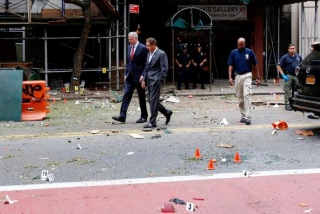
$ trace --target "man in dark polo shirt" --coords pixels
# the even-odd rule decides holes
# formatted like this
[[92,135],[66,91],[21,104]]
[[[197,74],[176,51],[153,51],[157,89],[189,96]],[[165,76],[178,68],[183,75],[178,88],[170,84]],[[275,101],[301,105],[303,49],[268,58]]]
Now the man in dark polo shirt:
[[277,68],[284,80],[284,85],[283,89],[285,93],[284,94],[285,109],[289,111],[293,110],[292,109],[289,104],[288,100],[291,95],[292,88],[294,88],[297,86],[298,82],[295,72],[295,68],[299,65],[302,60],[301,56],[298,54],[296,54],[295,48],[295,44],[289,44],[288,47],[288,53],[282,56],[279,62],[278,63]]
[[[229,65],[228,70],[229,77],[229,81],[230,85],[235,85],[236,91],[236,95],[239,101],[240,110],[242,117],[240,121],[241,123],[245,123],[246,125],[250,125],[252,116],[251,111],[251,100],[250,96],[252,93],[252,70],[253,68],[257,76],[256,83],[258,87],[260,84],[259,70],[257,64],[257,59],[254,53],[251,49],[245,47],[245,39],[240,37],[237,41],[237,46],[238,48],[231,51],[227,64]],[[235,83],[232,77],[232,73],[236,74],[235,75]]]

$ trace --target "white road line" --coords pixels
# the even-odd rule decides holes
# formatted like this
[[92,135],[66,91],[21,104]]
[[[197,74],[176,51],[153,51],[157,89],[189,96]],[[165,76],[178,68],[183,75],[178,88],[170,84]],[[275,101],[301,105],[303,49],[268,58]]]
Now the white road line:
[[[203,180],[220,179],[241,178],[245,177],[242,171],[238,173],[233,173],[211,174],[197,175],[185,176],[163,177],[148,178],[128,179],[113,180],[99,181],[72,182],[60,183],[48,183],[44,184],[24,185],[0,186],[0,191],[6,191],[29,190],[46,189],[61,188],[84,187],[90,187],[112,185],[119,185],[136,184],[159,183],[168,182],[191,181]],[[271,176],[290,175],[316,174],[320,174],[320,168],[313,169],[303,169],[289,170],[267,171],[262,171],[252,172],[251,177]]]

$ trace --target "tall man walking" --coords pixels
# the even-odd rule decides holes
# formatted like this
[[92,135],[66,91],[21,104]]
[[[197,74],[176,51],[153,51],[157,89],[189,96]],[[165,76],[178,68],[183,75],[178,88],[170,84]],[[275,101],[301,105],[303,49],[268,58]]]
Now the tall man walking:
[[157,127],[157,116],[159,110],[166,118],[165,124],[169,124],[172,113],[172,111],[165,108],[159,101],[160,97],[160,92],[166,78],[168,70],[168,59],[166,53],[157,47],[157,41],[153,38],[147,38],[146,41],[146,46],[149,51],[147,58],[147,64],[145,69],[140,79],[142,88],[146,87],[146,82],[147,80],[148,94],[148,98],[150,105],[150,111],[151,117],[150,115],[149,123],[144,126],[144,128],[148,128]]
[[229,81],[230,85],[234,85],[234,81],[232,78],[232,71],[235,75],[235,81],[236,95],[239,101],[240,110],[242,117],[240,121],[241,123],[245,123],[246,125],[250,125],[252,116],[251,111],[251,100],[250,96],[252,93],[252,68],[256,72],[257,76],[256,83],[258,87],[260,85],[260,81],[259,72],[257,64],[257,59],[254,53],[251,49],[245,47],[245,39],[240,37],[237,41],[237,46],[238,48],[231,51],[227,64],[229,65],[228,70],[229,77]]
[[134,90],[136,89],[138,94],[139,102],[141,113],[140,119],[137,120],[136,123],[142,123],[147,122],[148,114],[146,104],[145,89],[141,87],[140,78],[145,68],[148,50],[144,44],[138,42],[138,34],[135,32],[130,32],[128,35],[128,39],[130,44],[127,49],[127,66],[125,72],[125,85],[124,92],[122,100],[121,108],[119,116],[113,116],[112,119],[123,123],[126,121],[126,117],[127,111],[133,95]]
[[289,98],[291,95],[292,88],[294,88],[297,86],[298,82],[295,72],[295,68],[299,65],[302,60],[301,56],[298,54],[296,54],[295,48],[295,44],[289,44],[288,47],[288,53],[282,56],[279,62],[278,63],[277,68],[284,80],[284,85],[283,89],[285,93],[284,94],[285,110],[291,111],[292,109],[290,106],[289,102]]

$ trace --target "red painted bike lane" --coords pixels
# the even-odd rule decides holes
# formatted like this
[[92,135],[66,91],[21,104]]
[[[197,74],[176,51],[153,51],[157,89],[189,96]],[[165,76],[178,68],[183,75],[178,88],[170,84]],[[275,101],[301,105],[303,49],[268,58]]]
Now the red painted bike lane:
[[[260,213],[272,214],[277,213],[286,214],[305,213],[309,212],[315,214],[320,214],[320,173],[310,173],[310,174],[258,176],[231,178],[221,178],[211,179],[207,177],[204,179],[180,181],[172,181],[166,180],[159,182],[147,182],[149,183],[138,182],[130,184],[117,184],[95,185],[72,187],[61,187],[57,186],[48,188],[38,188],[23,190],[24,188],[9,191],[1,190],[0,195],[2,202],[0,205],[0,214],[36,214],[51,213],[58,214],[62,213],[87,214],[103,214],[107,213],[120,214],[147,214],[162,213],[161,208],[164,204],[171,204],[174,208],[176,213],[192,213],[186,210],[186,205],[182,205],[169,202],[170,199],[177,198],[187,202],[193,203],[195,213],[212,213],[227,214],[242,213],[251,214]],[[5,204],[4,199],[7,194],[11,200],[19,200],[11,204]]]

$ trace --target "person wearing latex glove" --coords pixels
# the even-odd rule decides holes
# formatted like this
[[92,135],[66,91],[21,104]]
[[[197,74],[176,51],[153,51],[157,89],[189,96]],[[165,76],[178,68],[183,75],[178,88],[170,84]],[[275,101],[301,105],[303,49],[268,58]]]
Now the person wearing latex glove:
[[295,68],[302,62],[302,59],[300,55],[296,53],[294,44],[289,44],[288,47],[288,53],[282,56],[280,60],[277,65],[277,68],[284,80],[284,85],[283,89],[285,93],[284,94],[285,109],[289,111],[293,110],[292,109],[289,104],[289,97],[290,97],[292,93],[292,89],[293,89],[297,86],[298,82],[295,72]]

